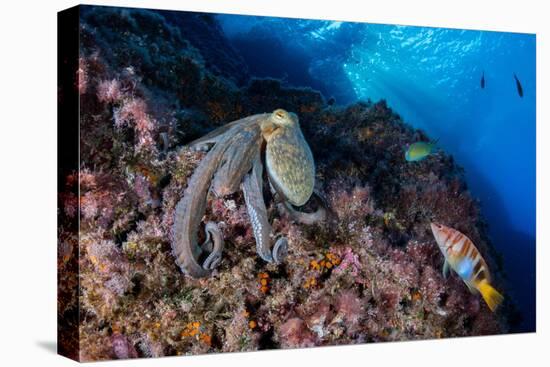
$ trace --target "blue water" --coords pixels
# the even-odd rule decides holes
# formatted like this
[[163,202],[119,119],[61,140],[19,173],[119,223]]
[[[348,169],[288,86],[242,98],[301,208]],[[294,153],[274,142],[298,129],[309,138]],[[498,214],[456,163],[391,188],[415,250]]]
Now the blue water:
[[[342,105],[369,98],[374,101],[383,99],[412,126],[423,129],[447,152],[453,155],[458,163],[465,168],[466,177],[471,193],[481,201],[483,213],[488,222],[490,235],[496,247],[503,255],[510,289],[507,294],[516,300],[524,323],[514,331],[533,331],[535,327],[535,269],[536,157],[535,144],[536,120],[535,35],[525,34],[326,21],[226,15],[219,15],[218,19],[231,43],[243,56],[253,76],[281,78],[289,85],[313,87]],[[518,76],[523,88],[523,99],[518,94],[513,73]],[[479,84],[483,73],[486,82],[484,90]]]

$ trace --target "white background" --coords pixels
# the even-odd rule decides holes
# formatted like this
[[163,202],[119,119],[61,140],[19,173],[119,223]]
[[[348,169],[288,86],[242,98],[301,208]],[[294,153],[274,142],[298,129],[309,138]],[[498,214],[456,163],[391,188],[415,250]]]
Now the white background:
[[[56,12],[76,4],[72,1],[44,1],[36,2],[11,0],[4,2],[0,15],[0,297],[0,366],[63,366],[75,363],[55,354],[56,324]],[[538,230],[537,243],[537,334],[465,338],[439,341],[391,343],[285,351],[274,351],[103,363],[110,366],[220,366],[342,366],[430,365],[462,367],[508,365],[520,366],[548,364],[549,354],[549,262],[549,173],[548,169],[549,147],[548,79],[550,63],[548,14],[543,1],[518,0],[489,2],[462,0],[445,1],[403,0],[356,1],[336,0],[327,2],[290,0],[174,1],[91,1],[87,3],[187,10],[374,22],[537,33],[537,226]],[[503,152],[503,160],[512,152]]]

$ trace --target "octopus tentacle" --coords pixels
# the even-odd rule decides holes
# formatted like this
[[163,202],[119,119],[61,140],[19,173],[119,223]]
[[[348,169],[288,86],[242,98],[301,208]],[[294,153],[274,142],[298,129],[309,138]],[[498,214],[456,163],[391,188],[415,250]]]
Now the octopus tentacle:
[[254,162],[251,172],[245,175],[242,186],[246,205],[256,242],[256,249],[258,254],[264,261],[273,262],[273,258],[270,247],[270,241],[271,227],[268,221],[267,212],[264,201],[261,186],[261,179],[263,167],[258,155]]
[[324,221],[326,217],[326,212],[325,208],[319,207],[316,211],[311,213],[303,212],[296,210],[287,202],[283,202],[282,205],[284,209],[289,215],[292,220],[302,224],[311,225],[320,222]]
[[282,201],[277,205],[279,212],[286,212],[290,217],[294,221],[302,224],[311,225],[317,223],[326,221],[330,211],[326,202],[322,195],[318,192],[314,191],[312,196],[315,196],[319,202],[320,205],[316,211],[310,213],[297,210],[287,201]]
[[277,209],[281,215],[287,213],[293,221],[303,224],[310,225],[320,222],[325,222],[332,213],[324,196],[318,191],[314,189],[312,193],[312,197],[314,196],[319,202],[319,207],[315,212],[309,213],[296,210],[290,202],[286,200],[284,196],[271,180],[269,182],[270,190],[274,197],[277,204]]
[[288,253],[288,241],[286,237],[280,237],[276,242],[273,249],[272,253],[274,262],[277,263],[281,263],[286,257]]
[[220,231],[216,224],[212,222],[208,222],[205,226],[205,232],[207,237],[202,247],[207,251],[211,252],[204,261],[202,265],[203,269],[208,270],[214,270],[218,266],[221,261],[224,244]]
[[252,226],[254,235],[256,242],[256,249],[259,256],[265,261],[278,263],[282,261],[287,251],[287,241],[284,237],[277,240],[273,249],[270,249],[272,228],[268,221],[267,210],[264,201],[262,191],[262,172],[263,168],[259,153],[255,158],[251,173],[245,175],[242,185],[245,201]]
[[258,124],[247,126],[242,126],[238,131],[234,132],[231,138],[231,144],[224,154],[223,161],[216,172],[212,181],[211,190],[218,196],[224,196],[236,192],[239,188],[244,176],[251,170],[254,161],[261,151],[262,137]]
[[[204,277],[210,274],[213,266],[220,263],[214,259],[207,256],[207,262],[199,263],[200,259],[208,250],[199,246],[197,242],[197,231],[206,209],[206,200],[212,178],[218,167],[228,142],[220,141],[206,156],[195,171],[190,180],[183,197],[176,206],[174,222],[172,230],[173,234],[172,249],[176,262],[184,273],[194,277]],[[212,224],[207,226],[207,244],[211,235],[214,242],[211,253],[213,257],[221,257],[221,252],[223,248],[223,242],[216,226]]]
[[228,135],[230,131],[234,131],[237,127],[239,128],[243,128],[254,124],[258,124],[258,119],[265,119],[268,114],[260,114],[251,116],[231,122],[216,129],[205,135],[204,136],[193,141],[187,145],[189,149],[204,151],[210,149],[213,145],[217,143],[223,139]]

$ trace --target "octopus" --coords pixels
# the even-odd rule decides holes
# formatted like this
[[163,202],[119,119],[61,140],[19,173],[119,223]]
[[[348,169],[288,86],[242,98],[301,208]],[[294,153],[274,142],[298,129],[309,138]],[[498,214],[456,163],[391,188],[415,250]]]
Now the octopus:
[[[283,236],[275,236],[272,231],[263,194],[265,165],[270,191],[279,211],[287,212],[291,219],[300,223],[311,224],[325,220],[327,211],[321,195],[314,189],[315,179],[315,165],[312,153],[301,131],[297,115],[278,108],[274,112],[254,115],[231,122],[190,143],[187,148],[208,152],[193,173],[181,199],[176,205],[172,233],[172,250],[177,264],[183,273],[195,278],[206,277],[221,263],[224,246],[224,240],[216,222],[204,223],[204,242],[199,245],[198,236],[202,220],[206,210],[208,194],[212,193],[217,197],[223,197],[242,190],[256,245],[256,251],[260,258],[269,263],[282,263],[288,251],[288,240]],[[316,211],[306,212],[296,208],[304,205],[314,196],[321,202]]]

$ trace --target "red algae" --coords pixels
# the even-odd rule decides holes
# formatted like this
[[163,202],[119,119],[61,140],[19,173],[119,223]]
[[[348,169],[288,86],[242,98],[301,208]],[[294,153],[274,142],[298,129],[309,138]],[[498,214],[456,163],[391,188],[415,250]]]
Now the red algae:
[[302,319],[298,318],[292,318],[283,323],[280,327],[279,334],[281,345],[284,348],[310,347],[315,345],[314,341],[314,337],[311,331],[307,327],[305,323]]

